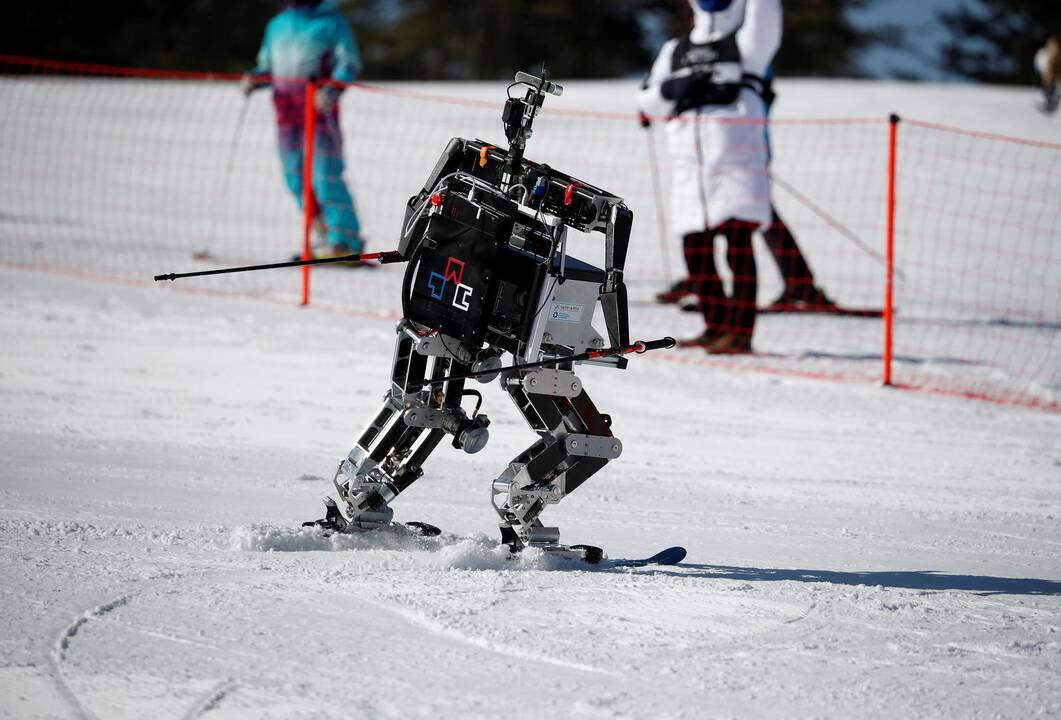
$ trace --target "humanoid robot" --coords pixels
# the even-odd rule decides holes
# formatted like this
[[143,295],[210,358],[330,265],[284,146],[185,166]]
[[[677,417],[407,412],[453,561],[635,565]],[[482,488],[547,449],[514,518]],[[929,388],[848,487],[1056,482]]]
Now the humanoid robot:
[[[591,363],[623,370],[627,354],[674,347],[674,338],[630,343],[627,299],[623,276],[633,217],[621,198],[554,169],[524,159],[524,151],[546,94],[561,95],[562,87],[548,80],[543,68],[542,78],[519,72],[509,88],[526,87],[524,98],[509,96],[503,114],[508,150],[478,140],[452,139],[421,190],[408,201],[398,251],[155,276],[155,281],[333,262],[408,262],[402,288],[403,319],[397,324],[390,385],[376,414],[338,467],[333,478],[336,498],[327,498],[325,518],[305,523],[339,533],[395,527],[391,502],[423,475],[423,463],[445,438],[467,454],[480,451],[489,439],[489,418],[480,412],[482,393],[466,387],[466,380],[499,381],[539,439],[512,461],[492,483],[492,503],[498,515],[502,542],[515,552],[532,547],[597,563],[604,554],[598,547],[560,544],[558,528],[545,526],[539,518],[548,505],[557,503],[622,453],[622,442],[612,433],[610,417],[598,411],[573,370],[577,363]],[[602,270],[567,254],[568,230],[604,235],[605,266]],[[641,562],[678,562],[686,553],[680,547]],[[598,304],[603,315],[608,343],[592,326]],[[403,524],[425,536],[441,532],[427,523]],[[462,405],[468,396],[478,398],[470,415]],[[508,352],[515,360],[505,367],[500,359]]]
[[[476,453],[487,444],[489,419],[479,411],[483,395],[464,386],[471,376],[484,383],[497,379],[539,438],[492,481],[492,503],[498,514],[502,542],[515,551],[531,546],[597,561],[601,551],[590,546],[561,546],[558,528],[544,525],[539,517],[548,505],[558,503],[622,453],[622,442],[612,433],[611,418],[598,410],[573,370],[578,361],[623,369],[628,361],[617,353],[603,352],[605,341],[592,327],[596,306],[600,304],[610,347],[639,352],[672,346],[673,339],[630,345],[624,270],[633,215],[619,197],[556,170],[524,159],[524,149],[546,94],[561,95],[562,88],[544,78],[518,73],[512,87],[526,86],[526,97],[509,99],[502,114],[509,147],[507,151],[480,140],[452,139],[421,190],[409,200],[398,253],[409,263],[402,287],[403,319],[398,323],[390,387],[381,407],[334,474],[337,499],[326,498],[326,518],[310,523],[343,533],[392,525],[392,501],[422,476],[424,461],[446,436],[465,453]],[[567,254],[568,229],[604,234],[605,268],[597,268]],[[470,415],[461,404],[468,395],[479,398]],[[501,355],[512,353],[515,365],[502,367]],[[409,523],[429,533],[434,527]]]

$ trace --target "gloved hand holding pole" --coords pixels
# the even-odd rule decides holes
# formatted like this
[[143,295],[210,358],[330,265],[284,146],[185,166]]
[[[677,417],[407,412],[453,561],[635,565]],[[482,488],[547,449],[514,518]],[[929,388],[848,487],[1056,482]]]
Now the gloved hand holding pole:
[[255,75],[250,72],[246,72],[241,76],[240,83],[240,89],[244,96],[249,96],[256,90],[271,86],[271,77],[266,75]]

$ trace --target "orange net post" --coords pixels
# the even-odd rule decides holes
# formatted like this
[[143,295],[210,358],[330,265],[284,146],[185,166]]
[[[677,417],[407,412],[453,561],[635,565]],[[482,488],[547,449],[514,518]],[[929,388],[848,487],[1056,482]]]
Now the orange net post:
[[897,168],[896,264],[906,275],[896,279],[895,296],[893,383],[904,388],[1058,411],[1061,382],[1061,188],[1061,144],[1030,141],[903,118],[902,159]]
[[883,372],[882,385],[891,386],[893,323],[894,239],[896,165],[897,157],[897,134],[899,117],[893,113],[889,118],[888,142],[887,197],[885,291],[883,310],[884,331],[883,346]]

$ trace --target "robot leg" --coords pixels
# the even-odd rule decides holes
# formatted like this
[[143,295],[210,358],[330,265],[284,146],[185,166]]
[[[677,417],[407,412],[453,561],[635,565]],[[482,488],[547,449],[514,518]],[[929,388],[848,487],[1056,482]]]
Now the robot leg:
[[463,380],[454,380],[442,384],[430,382],[447,376],[466,372],[469,366],[450,353],[438,336],[423,335],[421,327],[404,320],[398,324],[390,389],[384,396],[382,406],[346,457],[340,462],[333,479],[338,500],[326,499],[326,517],[308,524],[346,532],[391,526],[393,518],[392,501],[422,476],[424,463],[448,432],[454,436],[453,445],[469,453],[479,451],[487,443],[489,419],[484,415],[467,416],[460,404],[465,394]]
[[547,505],[559,502],[622,452],[622,442],[611,433],[609,417],[600,413],[571,370],[538,369],[505,375],[501,382],[531,427],[539,436],[538,441],[514,459],[492,485],[492,503],[499,516],[502,541],[515,552],[532,545],[548,550],[566,550],[559,542],[559,528],[543,526],[539,516]]

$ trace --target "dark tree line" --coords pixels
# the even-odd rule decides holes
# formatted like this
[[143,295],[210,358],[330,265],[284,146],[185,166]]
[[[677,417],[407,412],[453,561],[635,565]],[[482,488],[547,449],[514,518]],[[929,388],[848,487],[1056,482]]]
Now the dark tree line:
[[941,19],[949,31],[951,38],[942,51],[941,64],[945,69],[972,80],[995,83],[1027,83],[1033,76],[1033,56],[1050,35],[1061,34],[1061,0],[978,0],[977,4],[965,4],[957,10],[940,14]]
[[[663,39],[688,29],[691,15],[685,0],[340,0],[339,5],[352,21],[363,54],[368,79],[497,79],[510,77],[516,68],[536,68],[546,58],[557,77],[631,77],[646,72]],[[47,3],[19,2],[5,9],[0,29],[0,53],[105,64],[211,71],[242,71],[252,66],[264,26],[282,4],[276,0],[109,0],[104,2],[53,0]],[[1061,32],[1061,0],[975,0],[981,9],[971,6],[940,16],[953,36],[939,61],[944,68],[971,79],[993,82],[1024,82],[1029,78],[1032,54],[1049,33]],[[903,41],[894,26],[866,30],[849,22],[850,12],[885,0],[788,0],[785,4],[785,39],[774,65],[779,75],[849,77],[858,75],[857,57],[862,50],[880,44],[898,45]]]
[[[344,4],[362,21],[359,29],[373,73],[390,78],[439,78],[458,79],[511,77],[514,69],[535,66],[547,57],[556,75],[564,77],[612,77],[645,73],[664,38],[686,32],[692,17],[686,0],[491,0],[390,0],[384,4],[397,9],[391,18],[382,17],[370,0],[353,0]],[[855,76],[857,52],[874,44],[897,42],[896,30],[889,28],[871,31],[856,28],[849,22],[848,12],[876,0],[790,0],[785,6],[785,40],[775,64],[779,74],[810,76]]]
[[252,64],[260,42],[263,26],[276,9],[276,3],[258,0],[107,0],[98,3],[82,0],[50,0],[46,2],[19,2],[6,5],[0,25],[0,53],[79,62],[173,69],[216,71],[242,70]]
[[785,30],[782,45],[775,59],[775,66],[779,74],[792,76],[857,77],[860,73],[856,65],[859,52],[874,46],[883,45],[896,46],[902,44],[902,34],[896,25],[885,25],[870,30],[854,26],[849,20],[849,12],[875,4],[875,0],[799,0],[784,2]]
[[[362,22],[358,32],[370,70],[377,77],[444,79],[490,79],[511,78],[515,70],[536,67],[546,58],[555,74],[566,77],[616,77],[644,68],[651,60],[638,14],[615,0],[489,0],[401,0],[397,4],[397,22],[374,24]],[[359,6],[371,13],[370,2],[350,2],[356,20]]]

